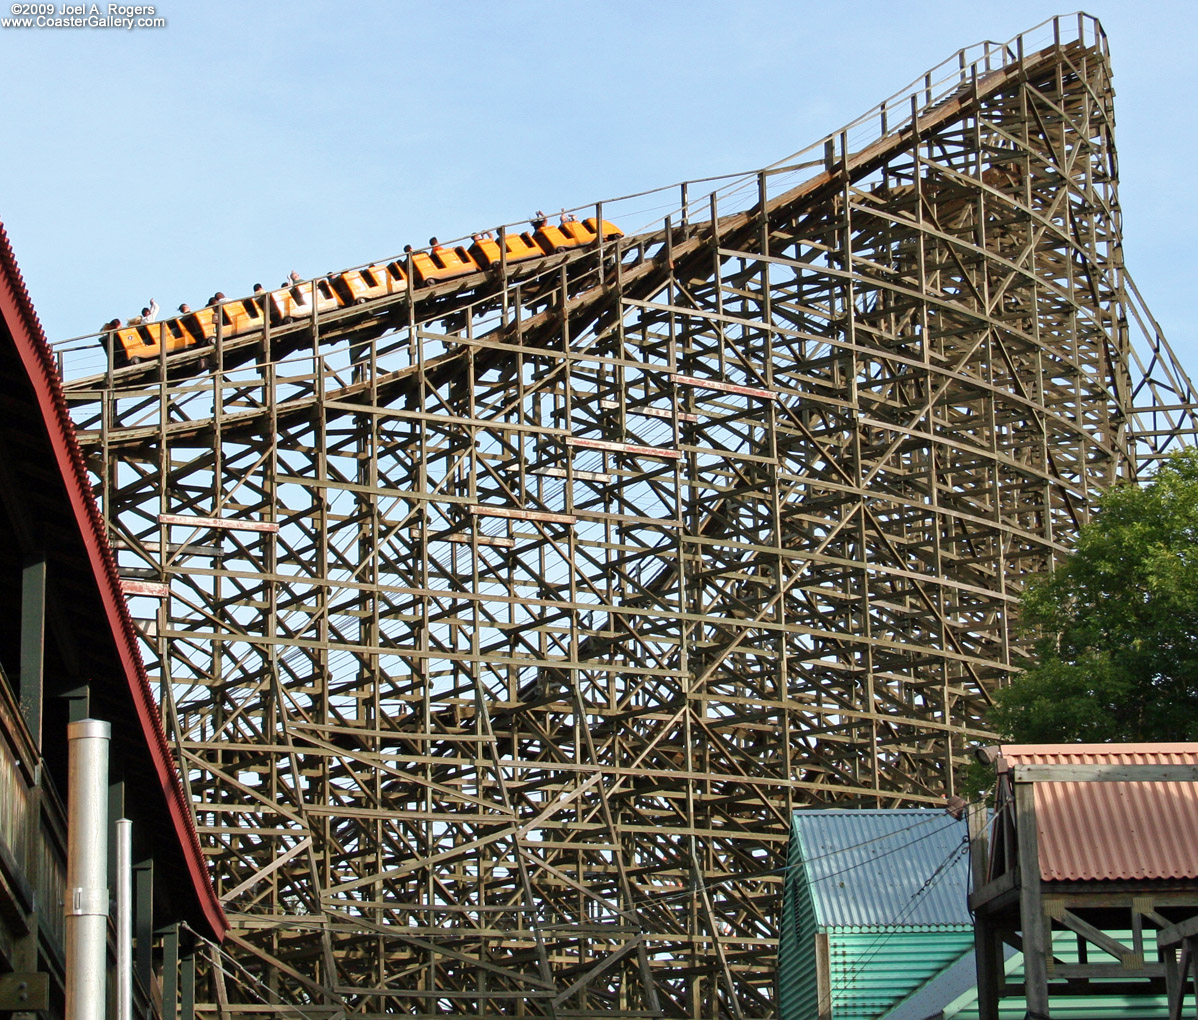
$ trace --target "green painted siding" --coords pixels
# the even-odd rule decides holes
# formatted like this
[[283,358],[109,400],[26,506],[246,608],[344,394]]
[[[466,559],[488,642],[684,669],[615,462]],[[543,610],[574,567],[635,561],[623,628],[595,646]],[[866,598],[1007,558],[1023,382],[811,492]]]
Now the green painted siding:
[[818,1013],[815,942],[816,928],[815,909],[794,822],[788,850],[788,865],[784,886],[777,975],[777,1000],[780,1020],[814,1020]]
[[[904,926],[900,928],[840,928],[827,930],[832,988],[832,1013],[834,1020],[874,1020],[973,949],[973,929],[965,926]],[[802,1015],[782,1013],[782,1020],[801,1020]]]
[[[1052,996],[1050,988],[1050,1014],[1054,1020],[1165,1020],[1168,1015],[1166,996],[1138,996],[1115,995],[1093,996]],[[944,1008],[945,1020],[979,1020],[975,988]],[[1070,932],[1053,931],[1053,954],[1062,963],[1078,963],[1077,940]],[[1000,1000],[999,1020],[1023,1020],[1026,1007],[1020,998],[1012,996]],[[1021,984],[1023,980],[1022,955],[1016,954],[1008,963],[1006,970],[1008,984]],[[1091,944],[1087,955],[1090,963],[1118,963]],[[1131,932],[1112,930],[1107,934],[1127,945],[1132,945]],[[1154,941],[1150,932],[1145,936],[1154,949]]]
[[819,1014],[817,939],[826,940],[833,1020],[874,1020],[973,949],[973,931],[965,905],[965,867],[941,870],[940,881],[929,887],[927,880],[942,860],[961,864],[959,827],[937,812],[921,810],[829,810],[797,812],[793,819],[783,897],[777,972],[777,996],[779,1020],[815,1020]]

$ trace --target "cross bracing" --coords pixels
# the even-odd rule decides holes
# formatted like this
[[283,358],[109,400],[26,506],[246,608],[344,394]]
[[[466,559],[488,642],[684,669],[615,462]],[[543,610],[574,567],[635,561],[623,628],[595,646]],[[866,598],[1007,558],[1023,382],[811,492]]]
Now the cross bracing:
[[235,928],[226,949],[243,970],[212,970],[202,1009],[427,1016],[770,1016],[784,845],[795,806],[939,804],[982,723],[992,693],[1027,655],[1012,614],[1023,579],[1063,555],[1103,489],[1138,474],[1193,431],[1194,394],[1122,267],[1108,52],[1100,26],[1082,16],[1054,20],[1009,43],[965,50],[850,126],[779,164],[737,179],[673,190],[676,211],[642,232],[625,216],[642,198],[596,208],[629,235],[534,265],[419,289],[135,368],[67,366],[71,402],[124,573],[170,587],[166,598],[133,600],[215,879]]

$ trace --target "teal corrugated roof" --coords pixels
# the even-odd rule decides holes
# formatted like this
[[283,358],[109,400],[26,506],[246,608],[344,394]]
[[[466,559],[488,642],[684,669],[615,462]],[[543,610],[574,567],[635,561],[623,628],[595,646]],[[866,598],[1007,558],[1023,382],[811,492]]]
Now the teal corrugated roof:
[[885,926],[972,925],[967,906],[968,866],[965,822],[952,820],[942,809],[890,809],[882,810],[813,810],[794,813],[793,835],[797,837],[820,928]]
[[833,1020],[875,1020],[973,949],[973,929],[966,905],[968,874],[964,826],[939,810],[809,810],[793,815],[779,944],[778,997],[780,1020],[811,1020],[819,1014],[818,959],[825,955]]

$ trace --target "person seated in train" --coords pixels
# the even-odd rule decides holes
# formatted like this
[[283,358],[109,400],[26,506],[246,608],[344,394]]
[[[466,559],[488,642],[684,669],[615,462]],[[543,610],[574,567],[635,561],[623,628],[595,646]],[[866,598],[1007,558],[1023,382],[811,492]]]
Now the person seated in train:
[[547,218],[543,212],[538,209],[534,217],[530,219],[530,224],[534,231],[539,229],[544,226],[547,221]]
[[560,224],[563,226],[568,223],[576,222],[576,218],[573,214],[566,211],[565,212],[564,207],[561,211],[560,220]]
[[135,326],[150,323],[154,321],[157,315],[159,308],[154,299],[151,299],[149,307],[143,307],[140,314],[127,320],[126,326]]
[[440,244],[438,239],[435,235],[429,238],[429,247],[432,252],[435,253],[445,250]]
[[113,332],[121,327],[121,319],[118,317],[104,323],[99,332],[98,342],[102,347],[107,347]]
[[190,314],[191,310],[189,305],[186,303],[181,303],[178,307],[179,314],[183,315]]

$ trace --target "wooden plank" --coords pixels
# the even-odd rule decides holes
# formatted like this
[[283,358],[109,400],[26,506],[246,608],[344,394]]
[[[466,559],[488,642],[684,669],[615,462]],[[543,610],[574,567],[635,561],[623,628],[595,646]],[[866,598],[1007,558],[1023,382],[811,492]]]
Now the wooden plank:
[[1165,948],[1177,945],[1185,939],[1198,936],[1198,915],[1161,930],[1156,933],[1157,944],[1159,948]]
[[716,380],[679,375],[674,377],[677,383],[694,387],[710,389],[769,400],[779,400],[779,395],[771,390],[734,384]]
[[1130,969],[1122,964],[1105,963],[1101,964],[1055,964],[1053,970],[1054,978],[1075,979],[1118,979],[1155,978],[1164,977],[1166,973],[1165,964],[1153,962],[1142,963],[1138,966]]
[[668,459],[681,459],[682,455],[680,451],[608,441],[587,439],[576,437],[567,437],[566,445],[570,447],[577,447],[605,451],[626,453],[638,456],[658,457]]
[[49,1009],[49,974],[36,972],[0,974],[0,1012],[29,1012]]
[[157,518],[159,523],[204,528],[272,533],[277,533],[279,529],[278,523],[255,521],[242,521],[218,518],[179,515],[173,514],[159,514]]
[[[695,423],[702,420],[700,415],[675,409],[646,406],[640,407],[627,407],[627,413],[666,420],[672,420],[676,415],[678,420]],[[619,401],[605,399],[599,402],[600,406],[606,409],[619,409],[621,405]]]
[[553,523],[574,524],[578,521],[576,515],[526,510],[518,508],[508,508],[474,504],[468,507],[468,512],[474,515]]
[[259,870],[234,887],[221,895],[220,900],[222,904],[226,903],[258,883],[311,845],[312,841],[310,835],[272,860],[267,866]]
[[1062,908],[1054,911],[1054,915],[1059,922],[1085,939],[1097,946],[1107,954],[1120,960],[1122,967],[1126,969],[1137,969],[1143,966],[1142,956],[1070,911]]
[[972,882],[972,893],[980,892],[986,882],[988,854],[987,809],[984,802],[974,802],[967,806],[967,828],[969,839]]
[[1047,973],[1049,942],[1046,923],[1042,907],[1040,869],[1038,859],[1038,839],[1033,797],[1034,788],[1027,784],[1016,784],[1015,791],[1016,816],[1015,820],[1018,854],[1020,902],[1020,927],[1022,932],[1027,1008],[1031,1012],[1049,1016]]
[[1015,889],[1015,871],[1009,871],[990,881],[986,885],[969,895],[968,903],[971,910],[980,909],[992,901]]
[[616,476],[610,473],[598,472],[580,469],[573,469],[570,473],[566,469],[556,468],[545,468],[529,472],[536,475],[558,478],[567,478],[571,474],[575,479],[605,483],[609,483],[615,480]]
[[166,583],[159,583],[121,578],[120,583],[122,592],[127,596],[146,596],[164,599],[170,597],[170,585]]
[[412,537],[421,538],[431,542],[442,542],[467,545],[475,544],[485,546],[491,546],[505,548],[514,548],[516,544],[515,540],[509,538],[494,536],[451,534],[422,534],[418,532]]
[[1198,782],[1198,764],[1145,764],[1141,765],[1112,763],[1108,764],[1040,764],[1018,765],[1013,767],[1015,782]]
[[826,932],[817,932],[814,937],[815,941],[816,986],[817,1006],[817,1020],[832,1020],[832,974],[829,951],[828,936]]

